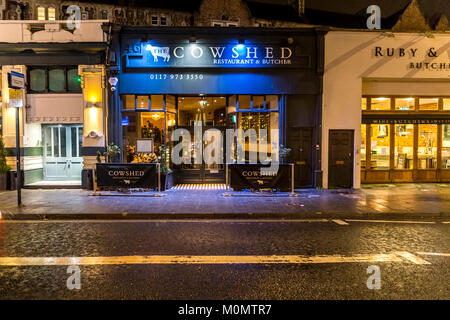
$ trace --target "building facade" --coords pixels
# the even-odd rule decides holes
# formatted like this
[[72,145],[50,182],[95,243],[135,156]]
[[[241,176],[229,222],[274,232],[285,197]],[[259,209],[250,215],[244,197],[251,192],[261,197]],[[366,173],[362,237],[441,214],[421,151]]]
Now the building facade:
[[[358,14],[319,10],[309,1],[231,0],[165,1],[101,1],[1,0],[0,5],[0,64],[2,68],[2,135],[9,153],[8,162],[14,167],[15,124],[13,103],[20,103],[21,132],[26,186],[41,181],[72,181],[79,186],[81,176],[91,176],[99,152],[103,153],[108,143],[118,145],[122,151],[119,162],[142,162],[137,151],[138,140],[152,139],[156,156],[167,161],[167,165],[177,173],[180,182],[224,182],[224,166],[173,164],[168,159],[174,145],[169,139],[177,127],[193,133],[193,123],[200,121],[204,129],[274,129],[278,131],[280,144],[291,149],[287,161],[295,165],[295,187],[358,188],[363,183],[410,182],[447,182],[450,176],[449,136],[448,51],[448,9],[444,4],[438,12],[429,0],[402,0],[400,4],[382,12],[382,30],[366,30],[366,8],[348,9]],[[8,86],[8,74],[12,69],[26,75],[27,90],[11,90]],[[69,28],[69,24],[79,21],[76,28]],[[243,148],[248,153],[253,147],[247,145]]]
[[[8,163],[14,172],[16,168],[16,110],[20,114],[20,144],[24,185],[30,185],[44,181],[71,181],[76,185],[80,185],[82,169],[95,163],[96,151],[105,148],[104,109],[107,103],[105,96],[105,64],[106,36],[101,26],[107,21],[92,20],[80,22],[79,27],[72,31],[67,29],[67,21],[14,21],[2,20],[0,25],[1,105],[1,134],[7,149]],[[12,70],[24,75],[27,86],[21,90],[10,88],[8,79]],[[87,108],[91,102],[95,102],[95,108]],[[14,179],[10,179],[10,187],[14,187]]]

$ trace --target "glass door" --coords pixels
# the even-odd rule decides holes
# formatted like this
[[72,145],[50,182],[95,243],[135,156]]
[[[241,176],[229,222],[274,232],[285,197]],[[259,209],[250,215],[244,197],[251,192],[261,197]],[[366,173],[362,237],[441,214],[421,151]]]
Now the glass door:
[[[188,151],[183,156],[190,160],[190,164],[182,164],[177,167],[179,170],[181,183],[223,183],[225,179],[224,164],[223,166],[224,157],[226,118],[226,97],[178,97],[178,124],[177,128],[183,128],[189,131],[191,138]],[[222,157],[220,163],[208,161],[205,164],[205,150],[212,158],[216,157],[215,152],[221,152]],[[194,123],[201,123],[201,141],[195,141]],[[196,161],[197,153],[195,152],[196,148],[202,150],[202,161]],[[223,141],[216,141],[220,139]]]
[[43,127],[44,155],[44,180],[81,180],[82,163],[81,149],[82,141],[82,126],[80,125],[69,126],[57,125],[51,125]]

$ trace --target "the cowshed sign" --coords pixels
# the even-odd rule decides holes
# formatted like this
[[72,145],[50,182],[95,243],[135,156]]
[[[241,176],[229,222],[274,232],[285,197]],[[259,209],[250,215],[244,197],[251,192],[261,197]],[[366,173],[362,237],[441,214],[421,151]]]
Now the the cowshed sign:
[[123,164],[101,163],[97,163],[96,167],[97,179],[97,183],[98,187],[136,188],[158,188],[158,177],[157,164]]
[[193,43],[185,44],[170,44],[146,42],[136,42],[129,45],[126,52],[126,67],[131,68],[177,67],[237,67],[254,68],[277,67],[288,67],[296,64],[295,56],[294,52],[296,48],[286,46],[239,44],[197,44]]

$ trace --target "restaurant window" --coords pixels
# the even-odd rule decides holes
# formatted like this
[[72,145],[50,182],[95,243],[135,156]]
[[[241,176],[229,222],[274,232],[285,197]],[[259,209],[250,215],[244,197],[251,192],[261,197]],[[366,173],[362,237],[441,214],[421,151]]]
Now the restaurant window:
[[65,90],[65,73],[63,69],[53,69],[49,71],[49,91],[52,92],[64,92]]
[[367,151],[366,142],[366,124],[362,124],[361,127],[361,167],[363,169],[367,168],[366,167],[366,149]]
[[441,151],[442,157],[442,168],[445,169],[450,169],[450,124],[444,124],[446,125],[442,125],[442,153]]
[[363,110],[367,110],[367,98],[362,98],[361,105],[362,106],[361,109]]
[[148,110],[149,108],[149,96],[137,96],[136,101],[137,105],[136,106],[137,109],[144,110]]
[[136,100],[135,95],[125,95],[121,97],[122,99],[122,109],[131,110],[135,110],[136,108]]
[[383,97],[379,97],[377,98],[372,98],[371,101],[371,110],[390,110],[391,108],[391,99],[389,98]]
[[420,98],[419,101],[419,110],[426,110],[424,111],[433,110],[438,110],[438,105],[439,99],[437,98]]
[[249,95],[239,95],[238,98],[238,109],[243,110],[247,109],[251,109],[251,96]]
[[450,98],[444,98],[443,101],[443,110],[450,110]]
[[396,98],[395,101],[395,110],[404,111],[414,111],[415,109],[415,98]]
[[419,124],[418,127],[419,134],[418,139],[418,169],[435,169],[437,166],[437,134],[438,128],[436,124]]
[[389,125],[371,125],[371,155],[372,167],[375,169],[382,169],[382,170],[390,168],[390,146],[389,129]]
[[163,110],[164,108],[164,95],[151,95],[151,109],[154,110]]
[[395,124],[395,145],[394,150],[395,154],[394,163],[395,169],[413,169],[414,145],[414,124]]
[[278,100],[278,96],[276,95],[270,95],[266,96],[266,108],[270,110],[278,110],[279,108],[279,104],[278,106],[279,101]]
[[45,10],[46,11],[44,7],[39,6],[37,9],[37,16],[38,20],[46,20],[46,14]]
[[265,107],[265,97],[263,96],[253,96],[252,103],[253,101],[252,108],[253,109],[264,109]]
[[34,69],[30,71],[30,90],[34,92],[42,92],[46,91],[47,84],[46,83],[46,71],[43,69]]
[[51,7],[49,7],[48,10],[48,20],[56,20],[56,12],[55,8]]

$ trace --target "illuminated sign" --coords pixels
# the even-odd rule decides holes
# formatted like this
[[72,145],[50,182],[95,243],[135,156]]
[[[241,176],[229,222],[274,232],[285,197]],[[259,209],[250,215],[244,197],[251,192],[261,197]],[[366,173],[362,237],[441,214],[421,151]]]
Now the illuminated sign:
[[128,44],[125,54],[126,58],[126,68],[133,68],[177,67],[231,67],[255,68],[278,67],[309,66],[310,56],[296,56],[294,47],[256,44],[228,44],[224,45],[216,44],[197,44],[193,43],[185,44],[170,44],[146,42],[135,41]]

